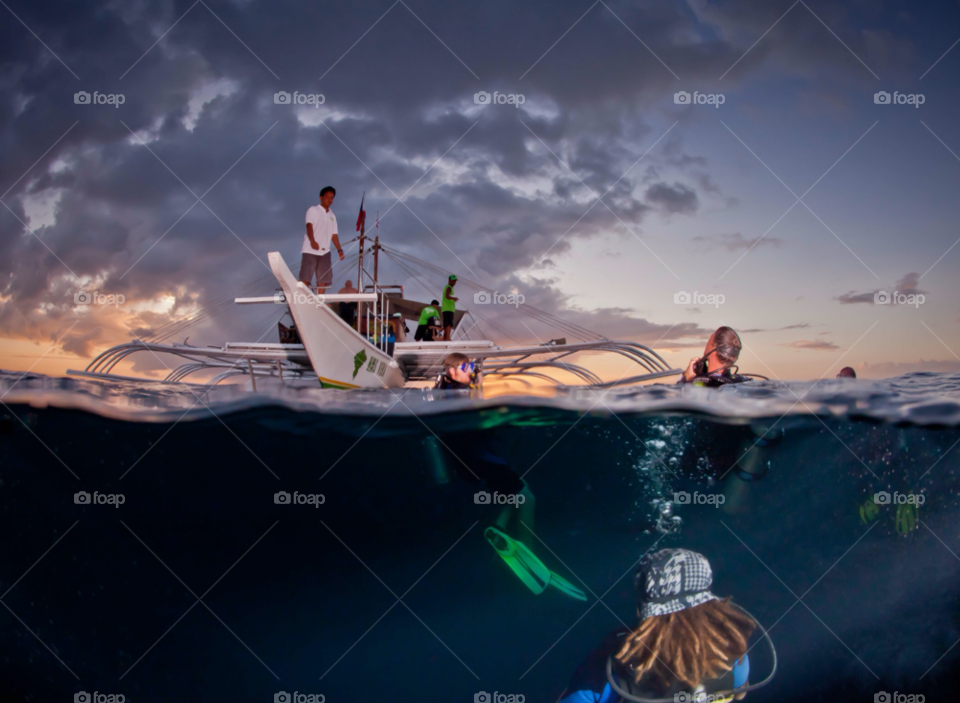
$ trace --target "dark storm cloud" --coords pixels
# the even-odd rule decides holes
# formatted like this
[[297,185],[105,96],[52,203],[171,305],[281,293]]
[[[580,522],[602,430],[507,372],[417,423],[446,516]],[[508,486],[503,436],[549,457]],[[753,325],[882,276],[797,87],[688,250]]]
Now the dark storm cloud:
[[[692,214],[701,198],[694,186],[662,180],[683,174],[704,193],[719,194],[703,157],[686,153],[676,134],[635,165],[661,135],[651,127],[681,80],[687,85],[717,79],[718,67],[733,65],[774,19],[772,7],[730,3],[719,9],[695,3],[701,26],[683,6],[671,2],[598,4],[585,15],[581,3],[520,4],[372,3],[366,5],[184,2],[15,4],[10,7],[49,49],[10,15],[0,26],[0,85],[11,98],[0,104],[3,172],[0,246],[0,334],[31,339],[56,339],[78,319],[72,296],[88,286],[136,300],[173,299],[170,311],[140,310],[128,323],[142,332],[185,310],[235,290],[241,282],[268,275],[265,253],[279,249],[291,261],[299,250],[305,208],[315,202],[320,184],[334,183],[342,240],[350,239],[359,198],[365,190],[369,212],[383,211],[382,234],[393,246],[448,268],[468,269],[499,287],[533,266],[540,272],[578,239],[625,229],[596,196],[633,228],[653,209]],[[816,35],[808,18],[784,24],[745,57],[730,78],[732,87],[771,56],[799,57],[810,71],[820,62],[814,47],[837,42],[821,27]],[[82,354],[126,331],[101,311],[84,311],[62,346]],[[661,328],[622,311],[566,312],[610,334],[656,334]],[[38,197],[59,192],[55,223],[29,234],[21,224]],[[323,109],[298,111],[273,102],[274,92],[323,93]],[[524,107],[473,105],[479,90],[524,94]],[[883,49],[849,33],[843,13],[835,18],[841,35],[878,64]],[[77,91],[124,95],[121,107],[74,104]],[[569,301],[554,292],[543,300],[544,309],[562,311]],[[395,201],[423,176],[401,205]]]

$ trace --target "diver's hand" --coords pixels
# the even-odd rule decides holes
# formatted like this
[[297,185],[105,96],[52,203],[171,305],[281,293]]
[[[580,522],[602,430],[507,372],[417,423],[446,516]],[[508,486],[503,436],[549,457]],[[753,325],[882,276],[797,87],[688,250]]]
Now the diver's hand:
[[686,369],[683,374],[684,379],[687,381],[692,381],[695,376],[697,375],[693,367],[701,360],[699,357],[695,357],[690,360]]

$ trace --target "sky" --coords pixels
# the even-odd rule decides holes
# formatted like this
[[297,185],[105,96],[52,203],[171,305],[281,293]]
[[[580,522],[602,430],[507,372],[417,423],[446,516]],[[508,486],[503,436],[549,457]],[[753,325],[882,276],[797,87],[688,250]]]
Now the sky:
[[[960,202],[960,95],[960,2],[845,2],[565,1],[457,3],[408,0],[349,3],[227,1],[39,3],[3,0],[0,27],[0,369],[58,374],[85,367],[95,355],[256,283],[268,293],[267,252],[279,251],[296,271],[307,211],[323,186],[333,185],[341,241],[353,240],[361,197],[385,245],[608,337],[637,341],[655,348],[674,366],[685,366],[718,325],[731,325],[743,336],[742,370],[785,379],[817,379],[850,364],[865,378],[960,370]],[[191,330],[191,343],[274,340],[273,320],[246,309],[231,311]],[[519,342],[559,336],[515,306],[492,304],[481,311]],[[444,277],[432,272],[417,278],[385,256],[379,281],[404,285],[411,298],[439,297]],[[117,371],[153,375],[162,369],[156,359],[140,358]],[[335,287],[357,270],[344,265],[335,272]]]

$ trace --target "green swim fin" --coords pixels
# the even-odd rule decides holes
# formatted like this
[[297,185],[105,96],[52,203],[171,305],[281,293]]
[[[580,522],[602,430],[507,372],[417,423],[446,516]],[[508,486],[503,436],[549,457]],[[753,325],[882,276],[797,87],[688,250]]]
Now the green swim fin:
[[523,543],[513,539],[494,527],[488,527],[483,534],[505,562],[528,588],[535,594],[541,594],[549,585],[575,599],[586,601],[587,597],[582,591],[563,578],[549,570]]

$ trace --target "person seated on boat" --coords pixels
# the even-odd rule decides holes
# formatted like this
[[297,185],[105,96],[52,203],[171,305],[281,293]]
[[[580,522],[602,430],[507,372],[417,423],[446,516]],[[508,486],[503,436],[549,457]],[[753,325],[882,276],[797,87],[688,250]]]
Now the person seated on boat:
[[424,306],[421,310],[417,328],[415,332],[415,341],[434,341],[432,333],[428,337],[429,326],[434,318],[439,322],[439,314],[436,308],[440,303],[436,300],[432,300],[430,306]]
[[440,341],[442,337],[442,329],[440,319],[439,317],[432,317],[429,321],[426,335],[424,339],[426,341]]
[[392,314],[390,323],[396,342],[405,343],[407,340],[406,336],[408,331],[402,313],[398,312]]
[[721,326],[709,338],[702,356],[691,359],[678,383],[691,383],[698,386],[716,387],[752,380],[748,377],[738,373],[739,369],[736,365],[742,346],[739,336],[731,327]]
[[455,286],[458,280],[456,275],[451,274],[445,287],[443,292],[441,309],[443,318],[443,341],[450,341],[455,318],[455,309],[458,298],[453,295]]
[[578,667],[560,703],[639,701],[652,699],[684,701],[729,701],[743,699],[747,693],[736,690],[747,685],[750,669],[748,640],[758,624],[744,610],[711,593],[712,570],[706,556],[686,549],[663,549],[642,558],[634,580],[640,624],[634,629],[616,628]]
[[855,370],[851,367],[848,366],[841,369],[835,378],[847,378],[856,379],[857,377]]
[[338,252],[340,261],[344,259],[344,253],[339,243],[337,222],[334,214],[330,209],[336,193],[334,187],[326,186],[319,192],[320,203],[309,208],[306,213],[306,232],[301,250],[302,256],[299,279],[309,288],[314,277],[316,278],[316,292],[321,295],[332,283],[332,264],[330,248],[331,241]]
[[381,334],[386,346],[386,351],[389,356],[393,357],[395,348],[396,340],[395,326],[392,320],[388,319],[384,316],[378,324],[377,342],[379,345]]
[[[338,306],[340,316],[348,325],[353,326],[356,321],[357,309],[358,307],[357,302],[340,302]],[[338,294],[358,294],[359,292],[353,285],[351,280],[347,280],[342,288],[338,292]]]
[[471,361],[465,354],[454,352],[445,357],[443,363],[443,370],[439,375],[435,384],[436,389],[445,390],[482,389],[482,372],[479,365]]

